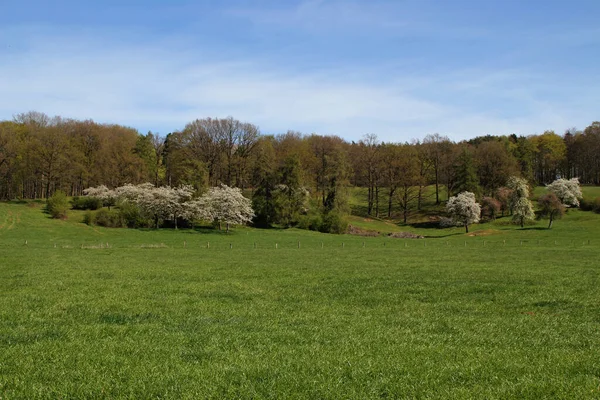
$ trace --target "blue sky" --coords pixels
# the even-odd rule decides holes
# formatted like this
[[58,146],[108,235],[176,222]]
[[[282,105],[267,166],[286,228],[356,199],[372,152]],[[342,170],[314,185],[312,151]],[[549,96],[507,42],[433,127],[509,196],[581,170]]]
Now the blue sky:
[[600,28],[597,23],[600,1],[506,0],[447,0],[345,1],[323,0],[285,1],[105,1],[101,2],[4,0],[0,17],[0,119],[10,119],[16,113],[35,110],[53,115],[122,124],[163,134],[180,129],[196,118],[230,116],[259,125],[263,133],[281,133],[291,129],[305,133],[336,134],[353,141],[370,132],[385,141],[409,141],[435,132],[459,140],[485,134],[534,134],[553,129],[559,134],[572,127],[581,129],[600,118]]

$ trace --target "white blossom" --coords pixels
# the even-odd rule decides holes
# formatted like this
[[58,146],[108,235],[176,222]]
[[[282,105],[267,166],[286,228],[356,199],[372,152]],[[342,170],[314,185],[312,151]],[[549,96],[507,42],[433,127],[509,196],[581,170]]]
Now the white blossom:
[[524,221],[534,219],[535,215],[531,201],[529,199],[529,190],[527,182],[524,179],[513,176],[508,179],[507,186],[512,192],[510,199],[510,208],[513,213],[513,219],[519,222],[522,228],[524,225]]
[[200,205],[205,206],[204,213],[220,225],[226,222],[228,230],[230,224],[242,224],[250,222],[255,215],[251,206],[251,200],[243,196],[241,190],[237,188],[231,188],[223,184],[219,187],[213,187],[203,196],[198,200]]
[[451,218],[458,223],[462,224],[468,233],[468,225],[470,224],[479,222],[479,220],[481,209],[480,205],[476,202],[475,195],[470,192],[463,192],[451,198],[447,201],[446,209]]
[[115,191],[110,189],[104,185],[101,185],[97,187],[91,187],[83,190],[84,196],[94,197],[100,199],[104,203],[108,203],[108,204],[112,203],[116,199],[117,195]]
[[573,178],[569,180],[563,179],[558,179],[546,186],[548,191],[555,194],[562,204],[575,207],[579,206],[579,200],[583,197],[579,183],[578,178]]

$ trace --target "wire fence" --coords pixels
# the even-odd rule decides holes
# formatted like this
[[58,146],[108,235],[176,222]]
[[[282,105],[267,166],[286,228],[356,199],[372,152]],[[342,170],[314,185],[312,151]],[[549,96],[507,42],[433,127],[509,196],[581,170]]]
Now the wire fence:
[[40,249],[44,248],[65,249],[96,250],[123,249],[200,249],[213,250],[253,250],[264,249],[287,250],[292,249],[303,250],[332,249],[374,249],[443,248],[457,248],[470,249],[516,247],[530,248],[539,247],[571,248],[576,247],[591,247],[600,242],[589,239],[562,239],[554,240],[532,239],[486,240],[453,240],[431,239],[393,239],[395,240],[380,241],[373,240],[367,241],[348,240],[330,241],[256,241],[252,242],[244,241],[192,241],[145,243],[138,244],[113,242],[83,242],[79,243],[62,241],[51,242],[51,243],[32,240],[26,240],[20,243],[10,242],[0,242],[0,247],[7,248],[23,247],[25,249]]

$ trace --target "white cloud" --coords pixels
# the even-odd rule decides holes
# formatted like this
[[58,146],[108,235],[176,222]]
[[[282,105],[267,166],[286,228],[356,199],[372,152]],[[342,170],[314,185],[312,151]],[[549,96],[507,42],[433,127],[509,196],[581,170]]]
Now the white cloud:
[[[537,100],[526,90],[512,92],[526,79],[513,71],[499,72],[471,71],[467,74],[429,75],[423,73],[404,76],[385,71],[389,76],[374,83],[363,77],[372,75],[373,71],[331,68],[317,72],[291,72],[283,65],[263,63],[259,61],[221,59],[208,49],[198,53],[176,37],[158,44],[134,44],[108,37],[99,40],[95,35],[73,38],[46,32],[34,35],[21,32],[27,45],[0,59],[0,118],[9,118],[16,113],[32,110],[81,119],[90,118],[100,122],[112,122],[164,133],[179,129],[194,118],[231,116],[257,124],[267,133],[283,132],[289,129],[326,134],[337,134],[353,141],[368,133],[375,133],[384,141],[403,141],[437,132],[448,135],[457,140],[482,134],[533,133],[549,129],[560,131],[574,125],[592,122],[579,120],[586,112],[558,108],[550,99]],[[491,90],[498,91],[529,109],[526,116],[503,116],[480,104],[476,106],[448,100],[476,91],[480,96]]]

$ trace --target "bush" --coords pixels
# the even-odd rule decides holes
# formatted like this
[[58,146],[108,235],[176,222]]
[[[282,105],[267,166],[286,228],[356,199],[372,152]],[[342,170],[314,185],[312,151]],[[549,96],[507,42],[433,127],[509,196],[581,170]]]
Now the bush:
[[346,216],[339,212],[335,211],[331,211],[323,215],[323,220],[319,231],[326,233],[333,233],[340,234],[345,233],[348,227],[348,222]]
[[102,209],[97,211],[94,218],[95,224],[99,226],[115,228],[118,227],[122,227],[123,225],[121,217],[118,211],[112,210]]
[[94,197],[90,197],[84,196],[85,197],[74,196],[71,201],[71,205],[72,209],[77,210],[97,210],[102,208],[103,204],[102,200],[98,198]]
[[581,210],[586,211],[592,211],[598,213],[600,213],[600,197],[598,197],[594,199],[587,198],[583,198],[580,202],[580,206]]
[[154,226],[154,223],[152,219],[142,214],[139,208],[134,204],[126,202],[123,202],[119,204],[118,214],[119,213],[121,221],[124,227],[133,228],[149,228]]
[[320,213],[316,212],[312,212],[308,214],[300,216],[297,227],[300,229],[303,229],[315,231],[319,231],[323,223],[322,217]]
[[46,209],[53,219],[54,218],[67,219],[67,212],[69,205],[67,197],[65,193],[59,190],[58,190],[47,200]]
[[83,223],[85,223],[87,225],[94,225],[95,221],[95,214],[90,211],[85,212],[83,218]]

